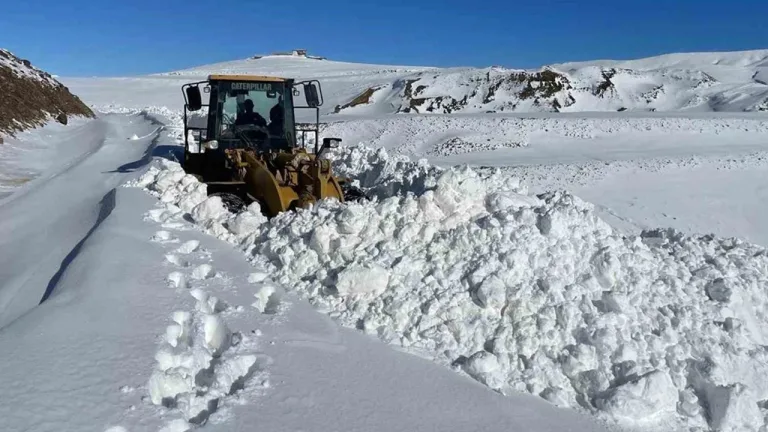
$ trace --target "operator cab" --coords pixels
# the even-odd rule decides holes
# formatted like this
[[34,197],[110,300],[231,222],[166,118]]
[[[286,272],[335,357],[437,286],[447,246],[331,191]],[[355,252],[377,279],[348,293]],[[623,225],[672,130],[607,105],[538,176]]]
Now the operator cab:
[[[279,77],[248,75],[219,75],[213,74],[205,81],[186,84],[182,87],[185,98],[184,123],[185,156],[184,161],[185,170],[200,177],[203,182],[223,182],[229,174],[221,169],[226,160],[225,151],[229,149],[249,149],[258,152],[291,151],[298,147],[297,130],[293,109],[307,108],[315,110],[315,122],[306,129],[299,130],[303,147],[307,133],[314,133],[316,152],[319,129],[319,108],[322,104],[322,94],[319,89],[319,82],[313,80],[296,83],[293,79]],[[294,106],[294,96],[303,94],[306,99],[306,105]],[[202,104],[201,87],[209,96],[209,104]],[[202,107],[208,108],[206,113]]]
[[210,94],[210,109],[207,128],[211,138],[217,141],[220,149],[249,147],[259,151],[278,150],[289,150],[295,146],[295,125],[293,117],[293,97],[290,80],[280,78],[253,76],[229,76],[213,75],[209,78]]

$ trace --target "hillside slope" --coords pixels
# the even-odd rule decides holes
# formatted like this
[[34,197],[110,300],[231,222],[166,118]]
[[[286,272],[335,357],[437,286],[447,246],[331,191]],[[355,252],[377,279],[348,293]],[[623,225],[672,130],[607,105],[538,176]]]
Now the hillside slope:
[[556,64],[537,70],[508,69],[499,67],[438,69],[417,72],[412,75],[366,88],[352,99],[338,106],[335,111],[356,114],[383,113],[532,112],[629,111],[716,111],[747,112],[768,110],[768,50],[725,53],[675,54],[630,61],[602,61]]
[[[111,105],[141,109],[149,105],[178,109],[182,101],[179,85],[200,80],[212,73],[288,76],[297,80],[316,79],[321,82],[325,101],[320,115],[337,114],[364,116],[403,113],[419,113],[556,112],[618,111],[749,112],[768,111],[768,50],[722,53],[678,54],[628,61],[601,60],[590,62],[554,64],[537,70],[512,69],[499,67],[473,68],[447,68],[366,64],[288,56],[267,56],[213,64],[148,76],[116,79],[68,78],[68,82],[92,105],[109,111]],[[127,99],[125,92],[115,90],[130,84],[133,91]]]
[[9,51],[0,49],[0,102],[0,135],[4,133],[10,134],[34,127],[41,126],[52,118],[56,118],[60,123],[66,123],[69,116],[78,116],[93,117],[92,111],[76,96],[70,93],[69,89],[55,79],[50,74],[31,65],[30,61],[21,59]]
[[397,81],[408,76],[426,71],[440,71],[438,68],[351,63],[300,57],[274,55],[207,65],[156,75],[160,77],[179,77],[203,79],[210,74],[237,74],[272,75],[293,78],[297,80],[316,79],[320,81],[325,98],[324,111],[332,110],[336,105],[345,103],[370,88]]

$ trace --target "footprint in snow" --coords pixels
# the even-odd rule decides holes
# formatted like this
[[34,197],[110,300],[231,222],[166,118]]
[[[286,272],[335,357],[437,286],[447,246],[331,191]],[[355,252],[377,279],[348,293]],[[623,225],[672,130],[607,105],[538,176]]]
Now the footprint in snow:
[[163,208],[158,208],[147,211],[144,216],[144,220],[149,220],[158,223],[163,224],[169,222],[169,220],[173,218],[175,214],[167,209]]
[[176,255],[172,254],[166,254],[165,256],[166,260],[172,264],[173,264],[180,267],[187,267],[191,264],[185,260]]
[[192,429],[190,425],[187,421],[181,419],[176,419],[167,423],[159,432],[186,432]]
[[260,283],[267,279],[268,275],[267,273],[259,272],[254,272],[249,275],[247,279],[249,283]]
[[198,250],[200,243],[199,241],[195,240],[190,240],[184,243],[176,249],[176,253],[183,254],[189,254]]
[[185,223],[179,222],[166,222],[161,225],[163,228],[168,229],[181,230],[179,231],[189,230],[189,228]]
[[[226,400],[248,385],[267,382],[266,369],[272,358],[255,352],[241,332],[231,331],[222,317],[216,313],[176,311],[173,315],[173,323],[166,328],[165,340],[170,348],[160,348],[155,357],[157,364],[148,384],[150,400],[153,404],[179,410],[184,419],[170,422],[184,428],[205,424],[210,416],[216,413],[222,399]],[[207,308],[213,298],[201,290],[193,290],[192,294],[199,301],[198,310]]]
[[189,292],[197,301],[195,308],[196,310],[205,314],[217,314],[230,308],[226,303],[200,289],[194,289]]
[[169,231],[161,230],[155,233],[150,239],[151,241],[161,243],[174,242],[179,240],[173,236]]
[[166,342],[174,348],[178,346],[187,347],[189,344],[190,332],[192,331],[191,324],[192,316],[189,312],[183,311],[176,311],[173,315],[174,324],[167,326],[166,331]]
[[180,272],[173,272],[168,275],[166,279],[171,287],[178,288],[186,288],[187,286],[186,276]]
[[280,296],[276,289],[273,285],[266,284],[261,286],[255,294],[256,300],[252,305],[255,308],[261,313],[270,314],[274,314],[278,312],[278,309],[281,304]]
[[216,275],[216,273],[211,265],[207,264],[202,264],[195,268],[192,272],[191,276],[193,279],[200,280],[210,279]]

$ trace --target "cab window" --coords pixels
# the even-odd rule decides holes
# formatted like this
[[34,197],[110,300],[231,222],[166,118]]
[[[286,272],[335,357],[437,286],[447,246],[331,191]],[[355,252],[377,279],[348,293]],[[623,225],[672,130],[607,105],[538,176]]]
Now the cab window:
[[285,127],[284,84],[279,82],[232,82],[230,83],[222,83],[219,93],[219,101],[222,107],[221,118],[219,124],[219,136],[226,136],[234,131],[236,127],[254,126],[268,128],[271,136],[273,131],[281,134]]

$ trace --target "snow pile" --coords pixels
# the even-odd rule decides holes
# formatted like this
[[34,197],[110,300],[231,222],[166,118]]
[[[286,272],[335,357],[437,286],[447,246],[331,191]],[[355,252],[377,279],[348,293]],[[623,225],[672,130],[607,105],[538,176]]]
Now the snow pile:
[[390,154],[384,148],[375,149],[362,145],[356,145],[334,150],[327,153],[322,157],[332,161],[335,175],[343,177],[352,178],[357,186],[366,189],[373,195],[384,197],[411,192],[419,194],[434,186],[438,175],[442,172],[441,168],[429,165],[425,158],[414,162],[406,156],[397,154]]
[[[766,412],[768,361],[766,325],[768,265],[765,249],[733,239],[684,236],[672,230],[648,231],[637,237],[621,237],[595,215],[591,205],[563,191],[529,196],[517,180],[494,170],[483,176],[468,168],[435,169],[423,163],[407,163],[384,152],[355,148],[334,153],[340,170],[381,191],[392,181],[397,195],[363,203],[323,202],[312,209],[283,214],[269,221],[258,218],[255,208],[236,216],[217,210],[216,197],[204,198],[196,181],[185,176],[174,163],[163,162],[137,182],[164,200],[168,219],[191,216],[204,230],[241,246],[253,260],[273,267],[273,280],[302,295],[338,321],[455,368],[503,394],[523,390],[559,405],[585,410],[627,426],[669,426],[707,430],[760,430]],[[257,307],[264,308],[271,291],[257,295]],[[254,220],[245,228],[232,222],[241,217]]]

